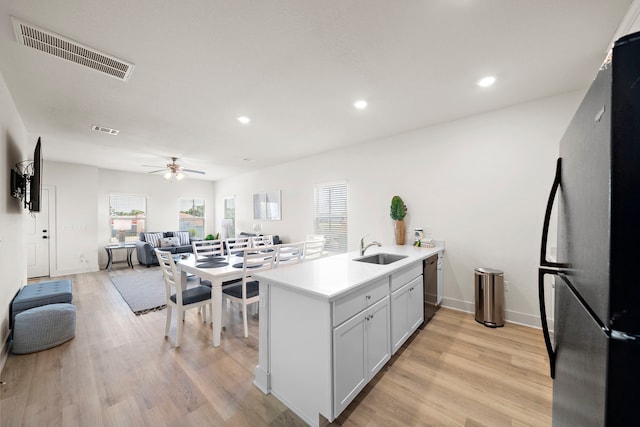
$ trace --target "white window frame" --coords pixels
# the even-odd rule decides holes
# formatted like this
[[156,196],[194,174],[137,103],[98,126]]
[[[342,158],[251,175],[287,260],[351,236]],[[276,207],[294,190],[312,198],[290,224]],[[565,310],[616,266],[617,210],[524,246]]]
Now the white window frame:
[[[189,231],[191,237],[204,238],[206,234],[205,232],[206,224],[206,199],[199,197],[179,197],[178,204],[178,231]],[[201,229],[196,227],[196,228],[183,227],[183,219],[181,215],[187,212],[184,208],[189,205],[193,213],[189,214],[193,216],[188,219],[184,218],[184,221],[201,221],[202,225]],[[198,216],[194,215],[198,206],[202,206],[202,215]],[[196,203],[201,202],[201,205]],[[195,233],[191,232],[195,230]]]
[[[113,225],[115,221],[127,221],[131,223],[131,229],[125,230],[125,242],[134,242],[138,240],[138,233],[146,231],[147,209],[147,196],[135,194],[111,193],[109,196],[109,218],[110,242],[118,242],[119,230],[114,230]],[[136,199],[140,199],[130,205],[132,206],[142,202],[143,206],[142,210],[133,208],[128,212],[116,211],[119,207],[121,208],[126,205],[125,198]],[[135,214],[136,211],[141,211],[143,214]],[[121,198],[122,201],[119,201],[115,198]],[[114,204],[119,204],[119,206],[114,206]]]
[[347,252],[348,238],[348,185],[346,181],[341,181],[337,182],[325,183],[317,184],[314,188],[314,234],[324,235],[326,240],[325,251],[331,253],[342,253]]

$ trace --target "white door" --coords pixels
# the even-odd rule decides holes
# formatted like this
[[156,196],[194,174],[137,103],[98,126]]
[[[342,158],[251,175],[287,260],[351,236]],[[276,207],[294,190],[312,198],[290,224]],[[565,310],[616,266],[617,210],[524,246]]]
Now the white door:
[[29,216],[27,221],[26,232],[27,273],[28,278],[48,276],[50,272],[49,257],[49,238],[50,234],[49,225],[49,190],[43,188],[40,203],[40,211]]

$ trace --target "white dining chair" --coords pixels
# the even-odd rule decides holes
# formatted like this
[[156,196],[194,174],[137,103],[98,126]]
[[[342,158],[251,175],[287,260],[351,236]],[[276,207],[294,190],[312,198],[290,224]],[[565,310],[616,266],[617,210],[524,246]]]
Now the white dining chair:
[[276,257],[276,261],[275,267],[278,268],[296,264],[302,260],[302,255],[304,251],[304,240],[303,242],[291,243],[277,245]]
[[260,236],[252,236],[251,239],[251,247],[255,248],[265,246],[273,246],[274,244],[272,235],[262,235]]
[[181,277],[177,269],[173,256],[170,252],[155,249],[156,255],[160,265],[165,280],[167,312],[165,331],[165,338],[169,335],[172,313],[172,309],[176,308],[177,330],[175,347],[180,347],[184,323],[185,312],[190,309],[203,307],[203,322],[206,323],[206,308],[208,305],[210,315],[213,317],[211,288],[206,286],[200,285],[187,289],[183,289],[181,285]]
[[324,238],[321,240],[308,240],[304,242],[303,259],[305,261],[319,258],[323,256],[323,252],[326,242]]
[[251,247],[251,241],[249,237],[235,237],[231,238],[227,238],[225,242],[227,254],[230,255],[243,252],[247,248]]
[[224,245],[223,240],[201,240],[199,241],[193,241],[192,244],[193,252],[197,261],[207,257],[224,256]]
[[248,328],[247,305],[259,302],[259,281],[253,280],[252,275],[258,272],[269,270],[273,268],[276,251],[276,246],[265,246],[265,251],[255,252],[245,251],[243,258],[243,269],[242,282],[226,286],[222,288],[222,293],[225,300],[240,304],[242,312],[244,329],[244,337],[248,338]]

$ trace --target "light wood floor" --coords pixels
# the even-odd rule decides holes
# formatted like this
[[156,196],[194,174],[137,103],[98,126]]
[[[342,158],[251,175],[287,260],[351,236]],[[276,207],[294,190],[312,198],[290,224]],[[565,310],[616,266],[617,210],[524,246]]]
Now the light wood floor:
[[[175,320],[168,340],[163,337],[166,311],[159,311],[135,317],[112,284],[105,271],[72,276],[77,317],[76,338],[54,349],[28,355],[10,355],[0,377],[7,384],[0,386],[0,424],[6,426],[295,426],[306,425],[271,395],[265,396],[252,384],[254,368],[258,358],[258,319],[251,319],[249,339],[243,339],[240,317],[224,332],[220,348],[211,348],[211,330],[201,323],[196,310],[188,313],[181,349],[174,349]],[[472,315],[442,308],[427,326],[416,334],[333,424],[347,426],[547,426],[551,424],[551,387],[541,331],[510,324],[498,329],[487,328],[475,322]],[[113,274],[126,274],[127,270],[114,270]]]

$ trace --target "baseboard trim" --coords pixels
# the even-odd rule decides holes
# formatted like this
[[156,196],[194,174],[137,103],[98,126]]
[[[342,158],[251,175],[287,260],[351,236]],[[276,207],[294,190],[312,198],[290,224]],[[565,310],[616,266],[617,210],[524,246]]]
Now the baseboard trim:
[[[505,321],[511,323],[518,324],[538,329],[541,329],[541,324],[540,317],[535,315],[509,310],[505,310]],[[475,306],[473,302],[471,302],[449,298],[443,298],[442,306],[459,311],[475,314]],[[550,331],[553,331],[554,327],[554,323],[553,319],[547,319]]]

